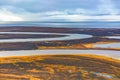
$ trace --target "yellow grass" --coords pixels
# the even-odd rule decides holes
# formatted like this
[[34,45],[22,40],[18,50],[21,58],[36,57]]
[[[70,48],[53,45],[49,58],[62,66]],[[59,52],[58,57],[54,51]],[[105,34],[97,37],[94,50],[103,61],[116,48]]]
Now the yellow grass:
[[[13,80],[11,79],[15,80],[19,79],[22,80],[24,77],[24,79],[35,80],[55,80],[53,79],[58,80],[77,80],[77,78],[76,76],[80,77],[83,80],[101,80],[98,78],[102,78],[102,80],[115,80],[113,79],[119,80],[120,72],[120,60],[113,59],[108,57],[95,55],[85,54],[82,54],[78,55],[50,55],[38,56],[40,55],[32,56],[14,57],[12,57],[0,58],[0,65],[6,66],[2,68],[0,66],[0,80],[2,80],[4,77],[4,80],[9,80],[7,79]],[[94,75],[94,72],[97,72],[101,74],[106,74],[114,77],[112,78],[114,79],[106,78],[103,76],[96,75],[95,77],[91,77]],[[9,66],[13,66],[14,67],[9,67]],[[18,75],[22,73],[22,75]],[[39,75],[40,77],[37,76]],[[12,78],[7,78],[10,77]],[[17,79],[12,79],[15,78]],[[68,77],[65,77],[66,76]]]

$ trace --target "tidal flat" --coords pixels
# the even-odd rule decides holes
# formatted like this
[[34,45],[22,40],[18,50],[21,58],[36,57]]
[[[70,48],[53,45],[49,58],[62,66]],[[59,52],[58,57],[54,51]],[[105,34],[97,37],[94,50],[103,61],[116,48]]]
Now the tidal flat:
[[[53,80],[119,80],[120,78],[120,47],[120,39],[118,38],[113,38],[115,37],[119,37],[120,33],[120,29],[112,28],[66,28],[44,27],[26,27],[21,26],[17,27],[0,27],[0,80]],[[113,37],[108,37],[108,36],[112,36]]]

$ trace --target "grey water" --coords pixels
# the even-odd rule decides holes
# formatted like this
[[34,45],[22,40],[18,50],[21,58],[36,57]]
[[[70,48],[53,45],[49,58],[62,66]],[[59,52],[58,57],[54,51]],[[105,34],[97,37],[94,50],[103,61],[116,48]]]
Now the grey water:
[[35,38],[20,39],[0,39],[0,43],[11,42],[29,42],[33,41],[31,42],[36,41],[51,41],[64,40],[69,40],[80,39],[91,38],[92,36],[93,35],[81,34],[72,34],[58,33],[49,33],[35,32],[0,32],[0,34],[24,34],[22,35],[27,34],[53,34],[64,35],[68,35],[64,37],[50,38],[37,38],[33,39]]
[[106,36],[106,38],[113,39],[120,39],[120,36]]
[[117,43],[113,43],[103,44],[97,44],[97,43],[93,45],[94,47],[99,48],[116,48],[120,49],[120,43],[116,42]]
[[0,22],[0,27],[4,27],[2,26],[7,27],[12,27],[13,26],[20,27],[18,26],[23,27],[21,26],[25,27],[23,26],[27,27],[31,26],[38,27],[58,27],[73,28],[120,28],[120,22],[118,21],[114,22],[116,21],[111,22],[113,21],[104,21],[106,22],[100,21],[102,22],[98,21],[94,21],[80,22],[46,22],[32,21],[22,21],[20,22]]
[[[120,22],[95,22],[97,21],[93,22],[43,22],[35,21],[33,22],[29,21],[26,21],[22,22],[0,22],[0,27],[11,27],[15,26],[16,27],[53,27],[68,28],[111,28],[111,29],[113,28],[120,29]],[[25,50],[21,51],[0,51],[0,57],[18,56],[34,55],[55,54],[60,54],[58,55],[63,54],[92,54],[101,55],[108,56],[113,58],[120,59],[120,51],[104,50]],[[78,34],[75,34],[71,37],[72,34],[67,34],[68,36],[63,38],[59,38],[63,40],[64,39],[70,39],[70,36],[72,40],[73,39],[80,37],[78,38],[84,38],[93,37],[90,35],[82,35],[80,33],[78,37]],[[26,40],[22,39],[24,40],[18,39],[20,40],[17,40],[19,42],[28,41],[32,41],[30,40],[37,41],[35,40],[39,41],[41,39],[28,39]],[[16,42],[16,40],[13,40],[7,39],[9,40],[1,40],[1,42],[14,42],[14,41]],[[0,34],[17,34],[12,32],[7,33],[4,32]],[[113,47],[114,44],[111,45],[113,46],[109,45],[105,45],[108,47],[111,46],[109,47]],[[21,34],[31,34],[29,33],[18,33]],[[40,33],[30,33],[33,34],[42,34]],[[50,39],[50,40],[54,40],[52,39],[54,38]],[[102,45],[98,46],[101,47],[101,46]],[[58,37],[57,39],[59,39]],[[118,46],[119,48],[119,45]]]
[[68,49],[64,50],[59,49],[55,50],[27,50],[13,51],[0,51],[0,57],[4,57],[17,56],[23,56],[38,55],[65,55],[70,54],[68,55],[82,54],[93,54],[97,55],[106,56],[120,60],[120,51],[105,50],[74,50]]

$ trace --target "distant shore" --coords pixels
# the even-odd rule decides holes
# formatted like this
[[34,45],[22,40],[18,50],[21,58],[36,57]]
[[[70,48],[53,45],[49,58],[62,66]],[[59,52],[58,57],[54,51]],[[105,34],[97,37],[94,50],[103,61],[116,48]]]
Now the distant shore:
[[[98,47],[94,48],[93,45],[94,44],[102,42],[101,43],[107,42],[105,43],[120,43],[120,39],[110,38],[105,37],[105,36],[109,36],[118,37],[120,36],[119,31],[120,33],[120,29],[108,29],[100,28],[102,29],[96,28],[62,28],[40,27],[19,27],[15,26],[17,27],[0,27],[0,32],[1,33],[0,36],[1,40],[8,39],[8,40],[13,39],[29,39],[29,40],[29,42],[16,42],[12,43],[8,42],[3,42],[5,43],[0,42],[0,48],[1,52],[3,50],[27,50],[48,49],[95,49],[112,50],[119,50],[120,47],[116,48],[100,48]],[[30,40],[30,39],[43,38],[58,38],[63,37],[63,40],[65,36],[66,37],[65,33],[66,34],[84,34],[94,36],[89,38],[83,39],[77,39],[67,40],[47,41],[34,41]],[[22,33],[26,32],[37,33],[39,32],[44,33],[57,33],[55,34],[24,34],[17,34],[17,32],[21,32]],[[9,32],[16,32],[16,34],[4,34],[4,32],[8,33]],[[63,34],[61,35],[56,35],[58,34]],[[74,36],[77,37],[77,36],[78,35]]]

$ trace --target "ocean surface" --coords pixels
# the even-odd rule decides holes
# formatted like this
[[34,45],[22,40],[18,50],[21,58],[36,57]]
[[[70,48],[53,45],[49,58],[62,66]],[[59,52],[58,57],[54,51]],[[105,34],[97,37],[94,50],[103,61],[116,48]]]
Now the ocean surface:
[[17,27],[22,26],[26,26],[27,27],[31,26],[38,27],[58,27],[73,28],[120,28],[120,22],[114,22],[116,21],[112,22],[96,22],[98,21],[90,22],[46,22],[32,21],[23,21],[21,22],[0,22],[0,27],[4,27],[2,26],[6,27],[17,26]]

